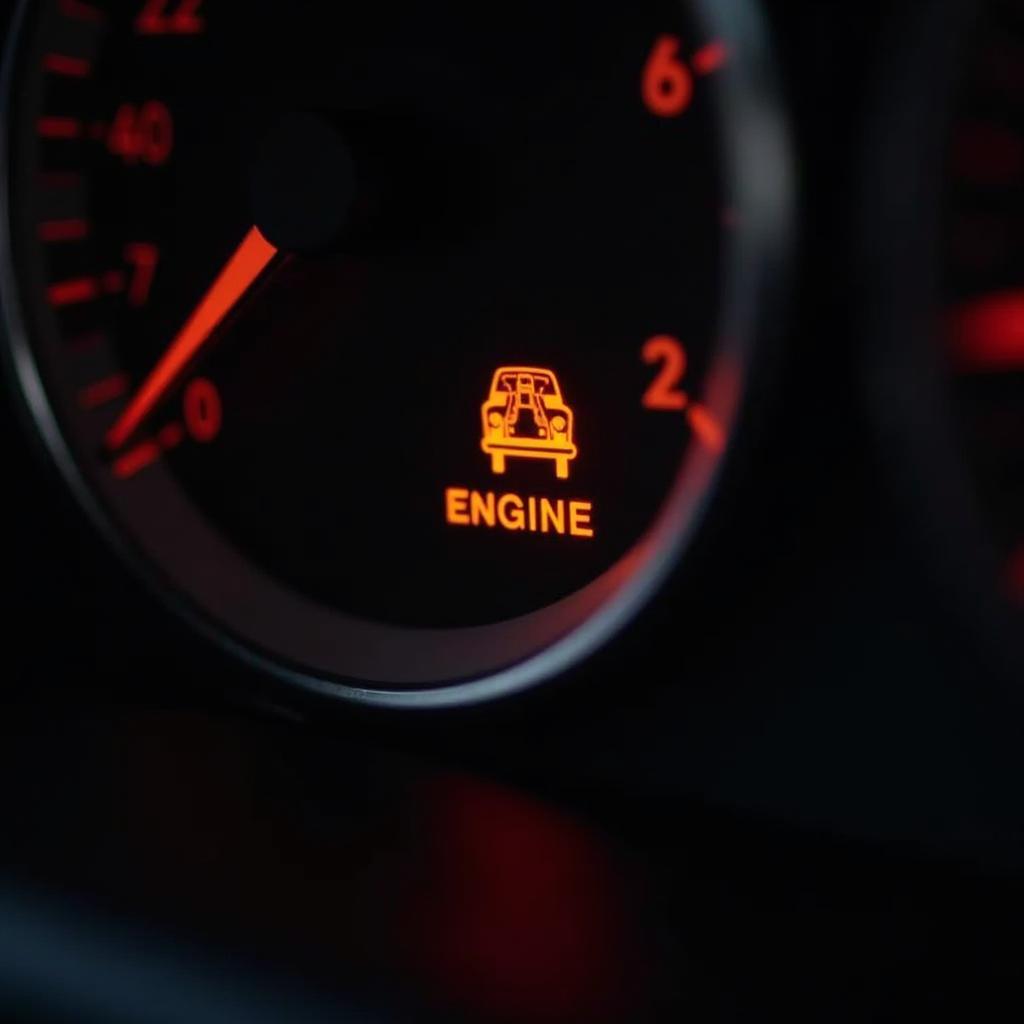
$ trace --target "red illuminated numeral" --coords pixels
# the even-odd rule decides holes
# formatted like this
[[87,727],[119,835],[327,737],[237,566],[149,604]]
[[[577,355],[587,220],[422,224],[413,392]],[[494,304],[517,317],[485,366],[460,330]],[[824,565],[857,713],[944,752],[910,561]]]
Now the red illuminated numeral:
[[693,77],[689,69],[679,58],[681,42],[677,36],[662,35],[657,41],[644,68],[642,86],[643,99],[648,109],[655,115],[667,118],[679,116],[686,111],[691,102],[694,90]]
[[650,365],[661,364],[660,371],[643,397],[642,404],[646,409],[658,411],[680,411],[685,409],[688,403],[687,395],[680,389],[680,384],[686,372],[688,359],[685,349],[678,339],[667,335],[660,335],[649,339],[644,345],[641,353],[644,362]]
[[219,434],[222,423],[222,405],[219,393],[216,387],[208,378],[198,378],[191,381],[186,387],[183,398],[183,412],[185,425],[190,435],[198,442],[207,443],[213,441]]
[[131,280],[128,289],[128,300],[131,305],[141,307],[147,303],[159,260],[159,248],[151,243],[130,243],[124,247],[124,259],[132,268]]
[[141,35],[184,35],[201,33],[204,28],[204,21],[198,12],[204,0],[146,0],[142,10],[135,20],[135,31]]
[[140,161],[153,166],[165,164],[173,151],[174,135],[172,116],[166,105],[153,99],[138,106],[125,102],[118,109],[108,135],[107,144],[110,152],[121,157],[127,164],[134,164]]

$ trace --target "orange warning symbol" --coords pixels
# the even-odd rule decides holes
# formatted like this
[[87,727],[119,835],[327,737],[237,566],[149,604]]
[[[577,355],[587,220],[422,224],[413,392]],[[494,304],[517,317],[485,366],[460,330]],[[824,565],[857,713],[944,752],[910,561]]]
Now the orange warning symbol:
[[495,372],[488,397],[482,406],[482,450],[490,456],[492,469],[495,474],[505,473],[507,459],[512,457],[554,460],[557,478],[568,479],[571,461],[577,457],[578,450],[574,440],[574,418],[571,408],[565,403],[555,374],[550,370],[528,367],[502,367]]

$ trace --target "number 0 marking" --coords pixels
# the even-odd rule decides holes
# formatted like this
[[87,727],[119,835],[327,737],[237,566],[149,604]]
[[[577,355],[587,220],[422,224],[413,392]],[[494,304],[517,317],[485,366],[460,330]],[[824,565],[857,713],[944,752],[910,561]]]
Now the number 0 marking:
[[681,411],[687,409],[688,397],[680,388],[680,384],[687,370],[687,357],[685,349],[680,341],[674,337],[666,335],[651,337],[644,345],[641,353],[644,362],[650,365],[661,364],[661,369],[644,396],[642,403],[645,408],[656,411]]
[[222,421],[222,406],[219,393],[215,385],[207,378],[196,378],[189,383],[184,392],[183,409],[185,425],[190,435],[199,443],[208,443],[214,440],[220,432]]

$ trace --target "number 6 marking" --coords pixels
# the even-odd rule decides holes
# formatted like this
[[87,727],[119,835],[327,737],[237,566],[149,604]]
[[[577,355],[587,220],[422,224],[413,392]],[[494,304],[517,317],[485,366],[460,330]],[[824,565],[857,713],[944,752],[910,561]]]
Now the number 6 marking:
[[679,387],[687,369],[687,357],[685,349],[679,340],[674,337],[666,335],[659,335],[648,340],[643,347],[641,354],[644,362],[651,365],[661,363],[661,369],[644,396],[642,402],[644,408],[657,411],[684,411],[688,404],[688,397]]
[[679,57],[681,42],[677,36],[663,35],[658,38],[644,69],[642,83],[643,98],[648,110],[659,117],[668,118],[677,117],[686,111],[693,98],[694,86],[692,74]]

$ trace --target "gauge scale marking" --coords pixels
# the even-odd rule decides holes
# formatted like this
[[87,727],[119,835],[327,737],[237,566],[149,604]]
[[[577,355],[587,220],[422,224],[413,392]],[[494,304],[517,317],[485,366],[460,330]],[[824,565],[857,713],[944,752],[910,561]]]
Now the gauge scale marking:
[[5,73],[4,304],[14,368],[41,434],[80,498],[121,552],[193,622],[260,666],[322,693],[420,707],[497,696],[541,680],[588,652],[634,614],[673,565],[711,493],[744,390],[755,315],[782,240],[787,200],[781,131],[763,133],[759,158],[777,171],[772,217],[757,209],[745,176],[741,105],[758,102],[765,126],[779,128],[751,4],[654,3],[612,12],[583,3],[519,5],[496,37],[482,12],[406,3],[342,11],[314,2],[279,7],[195,0],[111,4],[55,0],[22,6]]

